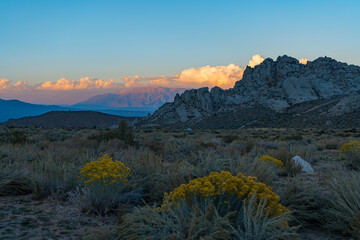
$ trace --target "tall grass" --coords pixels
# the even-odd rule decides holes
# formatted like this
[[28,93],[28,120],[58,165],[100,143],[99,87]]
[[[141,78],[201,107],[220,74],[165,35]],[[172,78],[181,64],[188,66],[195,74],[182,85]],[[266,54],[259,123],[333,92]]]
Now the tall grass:
[[339,232],[343,234],[348,235],[356,239],[360,239],[360,172],[354,172],[346,173],[342,171],[333,171],[328,174],[325,179],[326,183],[326,203],[329,205],[323,210],[324,218],[326,221],[326,228],[332,231]]
[[189,208],[185,205],[181,205],[179,208],[171,209],[167,211],[160,211],[153,207],[147,206],[140,208],[136,208],[133,212],[123,216],[122,221],[118,233],[118,239],[134,240],[139,239],[235,239],[255,240],[276,239],[298,239],[297,232],[298,227],[290,227],[285,223],[291,219],[289,212],[273,217],[269,216],[263,208],[264,204],[255,205],[255,195],[240,207],[238,211],[220,213],[215,205],[210,202],[201,202],[197,207]]

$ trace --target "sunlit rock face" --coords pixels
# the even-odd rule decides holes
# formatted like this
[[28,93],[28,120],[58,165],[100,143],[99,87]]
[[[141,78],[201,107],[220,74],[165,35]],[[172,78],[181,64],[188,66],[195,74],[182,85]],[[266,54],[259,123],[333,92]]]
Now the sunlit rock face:
[[325,57],[321,57],[313,61],[309,61],[305,64],[294,58],[286,56],[277,57],[276,61],[269,58],[265,59],[261,64],[253,67],[247,67],[244,72],[242,80],[236,82],[234,88],[223,90],[217,87],[214,88],[210,91],[206,88],[188,90],[180,95],[176,95],[174,102],[166,104],[161,107],[151,116],[146,120],[149,122],[163,122],[167,123],[180,122],[195,122],[220,112],[232,111],[240,106],[251,107],[259,104],[279,112],[286,111],[287,108],[295,104],[320,99],[328,99],[337,96],[347,95],[360,90],[360,67],[339,62],[333,59]]

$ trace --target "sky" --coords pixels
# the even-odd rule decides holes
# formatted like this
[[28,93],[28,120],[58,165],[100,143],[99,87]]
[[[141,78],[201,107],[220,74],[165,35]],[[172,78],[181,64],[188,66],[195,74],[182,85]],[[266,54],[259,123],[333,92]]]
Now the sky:
[[142,1],[138,0],[54,0],[50,1],[30,0],[0,0],[0,99],[18,99],[33,103],[54,104],[72,104],[97,94],[112,92],[118,89],[145,86],[182,87],[190,88],[219,86],[223,88],[232,87],[237,80],[241,79],[243,70],[251,60],[257,64],[267,57],[275,59],[284,54],[300,59],[305,58],[313,60],[324,55],[349,64],[360,65],[360,1],[352,0],[321,0],[303,1],[259,0],[255,1],[203,0]]

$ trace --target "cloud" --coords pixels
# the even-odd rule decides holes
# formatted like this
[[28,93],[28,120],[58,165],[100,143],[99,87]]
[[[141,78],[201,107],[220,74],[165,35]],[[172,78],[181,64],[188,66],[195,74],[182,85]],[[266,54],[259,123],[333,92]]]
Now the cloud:
[[[155,86],[170,87],[176,87],[193,88],[204,87],[206,86],[210,88],[216,86],[226,89],[234,86],[236,81],[241,80],[245,69],[238,65],[234,64],[228,64],[230,65],[214,66],[206,66],[195,68],[191,68],[183,70],[182,72],[178,74],[173,76],[149,77],[142,77],[137,75],[133,76],[127,76],[122,79],[125,87]],[[261,55],[258,54],[253,56],[249,62],[249,66],[253,67],[259,64],[265,60]]]
[[[89,77],[84,77],[79,80],[71,80],[66,78],[62,78],[56,81],[48,81],[38,84],[29,84],[25,81],[20,81],[13,84],[7,79],[0,77],[0,89],[1,97],[6,99],[13,98],[34,103],[53,104],[73,104],[84,100],[95,95],[109,93],[119,91],[126,88],[141,87],[152,87],[189,88],[212,87],[217,86],[225,89],[233,87],[236,81],[241,80],[245,69],[239,65],[233,64],[228,65],[214,66],[204,66],[196,68],[185,69],[178,74],[171,76],[165,76],[143,77],[137,75],[124,77],[121,81],[117,82],[113,80],[90,79]],[[265,59],[260,55],[254,55],[247,66],[253,67],[261,63]]]
[[112,80],[107,81],[95,79],[93,80],[87,77],[85,77],[80,79],[80,81],[71,80],[64,78],[62,78],[55,82],[48,81],[39,85],[36,89],[58,90],[63,90],[67,91],[71,90],[90,89],[106,89],[113,88],[114,86],[114,81]]
[[198,68],[193,68],[187,69],[182,71],[179,76],[179,80],[186,83],[201,83],[206,85],[222,87],[223,88],[229,88],[234,86],[235,82],[242,78],[244,69],[238,65],[234,64],[230,64],[226,66],[216,66],[214,67],[210,66],[206,66]]
[[125,87],[153,86],[172,87],[186,87],[184,88],[192,87],[192,88],[205,86],[210,87],[218,86],[224,88],[229,88],[234,86],[235,82],[241,79],[243,75],[244,69],[238,65],[234,64],[230,64],[226,66],[207,66],[196,68],[185,69],[179,74],[173,76],[149,77],[145,78],[137,75],[132,77],[131,76],[127,76],[122,79]]
[[10,87],[11,87],[10,82],[10,80],[4,78],[0,78],[0,89],[6,89]]
[[10,80],[4,78],[0,78],[0,97],[6,99],[17,99],[33,103],[50,104],[73,104],[87,99],[95,95],[113,92],[114,90],[123,88],[123,84],[117,84],[112,80],[107,81],[96,79],[91,79],[85,76],[78,81],[62,78],[54,82],[50,81],[39,84],[30,85],[25,81],[19,81],[13,84],[12,84]]
[[308,61],[311,61],[307,58],[303,58],[299,60],[299,63],[302,64],[306,65]]
[[259,54],[255,54],[257,55],[253,55],[251,60],[249,61],[248,66],[252,68],[256,67],[255,66],[260,64],[265,60],[263,56]]

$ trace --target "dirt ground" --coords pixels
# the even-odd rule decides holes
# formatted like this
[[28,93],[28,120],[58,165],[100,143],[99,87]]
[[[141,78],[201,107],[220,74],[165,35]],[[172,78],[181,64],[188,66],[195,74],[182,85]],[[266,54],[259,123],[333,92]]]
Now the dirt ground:
[[0,197],[0,239],[32,239],[36,240],[61,239],[80,239],[90,228],[113,225],[117,222],[117,218],[107,218],[95,216],[91,216],[81,213],[75,208],[66,203],[63,203],[49,198],[42,200],[32,200],[30,195],[25,196],[7,197]]
[[[25,196],[0,197],[0,240],[7,239],[26,240],[31,239],[38,240],[61,239],[88,239],[89,233],[93,228],[111,226],[115,226],[117,221],[116,217],[101,217],[92,215],[88,215],[80,212],[74,207],[68,204],[49,198],[42,200],[35,200],[31,199],[31,195]],[[301,230],[300,235],[302,240],[338,240],[347,239],[342,236],[331,235],[321,230],[312,229],[314,230]]]

